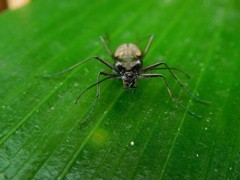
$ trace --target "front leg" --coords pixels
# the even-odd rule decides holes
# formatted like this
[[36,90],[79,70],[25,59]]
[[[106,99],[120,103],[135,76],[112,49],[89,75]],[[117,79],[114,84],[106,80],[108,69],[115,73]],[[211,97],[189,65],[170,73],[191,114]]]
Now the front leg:
[[200,119],[203,117],[199,115],[198,115],[194,112],[191,111],[186,107],[179,101],[177,100],[171,90],[165,77],[163,76],[165,75],[159,74],[141,74],[140,73],[139,78],[152,78],[159,77],[163,78],[164,81],[169,94],[173,101],[174,102],[181,106],[187,113],[194,117],[198,119]]
[[[156,68],[157,67],[163,65],[166,67],[166,68],[171,74],[181,87],[184,87],[183,83],[182,83],[178,77],[173,73],[170,67],[167,67],[169,66],[165,63],[163,62],[160,62],[156,63],[152,65],[146,67],[142,69],[143,74],[145,72],[147,72],[151,70],[155,70]],[[184,74],[186,74],[185,72]]]
[[[82,128],[84,124],[86,124],[88,121],[91,115],[92,114],[96,104],[98,97],[99,99],[100,93],[100,83],[104,82],[104,81],[109,79],[112,78],[116,78],[120,76],[118,74],[114,74],[103,72],[99,72],[97,76],[97,82],[93,84],[87,88],[83,90],[77,98],[75,102],[75,104],[79,101],[80,97],[87,91],[92,88],[92,87],[97,86],[97,91],[95,99],[92,104],[89,112],[87,116],[84,120],[80,125],[80,128]],[[100,79],[100,75],[107,76],[107,77],[101,80]]]
[[[96,98],[98,98],[100,94],[100,85],[99,87],[100,83],[101,83],[111,78],[116,78],[120,76],[118,74],[114,74],[103,72],[99,72],[97,76],[97,82],[88,87],[81,92],[75,101],[75,104],[77,104],[77,103],[83,94],[90,89],[95,86],[97,86],[97,91]],[[101,80],[100,79],[100,75],[102,75],[107,76],[107,77]]]
[[139,78],[153,78],[158,77],[163,78],[164,81],[168,92],[173,101],[175,101],[174,97],[175,97],[171,90],[167,81],[164,75],[162,74],[141,74],[140,73]]
[[[100,79],[100,75],[107,76],[107,78],[110,78],[108,79],[113,78],[117,78],[120,76],[118,74],[114,74],[105,72],[99,72],[97,78],[97,82],[98,82],[102,81]],[[100,94],[100,83],[98,83],[97,86],[97,91],[96,98],[99,98]]]

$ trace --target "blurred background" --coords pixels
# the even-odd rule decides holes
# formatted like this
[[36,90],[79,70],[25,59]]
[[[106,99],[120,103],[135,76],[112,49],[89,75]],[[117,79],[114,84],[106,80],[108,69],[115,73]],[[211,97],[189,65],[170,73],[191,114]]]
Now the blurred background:
[[4,10],[11,9],[16,9],[21,7],[29,3],[31,1],[29,0],[0,0],[0,13],[4,11]]

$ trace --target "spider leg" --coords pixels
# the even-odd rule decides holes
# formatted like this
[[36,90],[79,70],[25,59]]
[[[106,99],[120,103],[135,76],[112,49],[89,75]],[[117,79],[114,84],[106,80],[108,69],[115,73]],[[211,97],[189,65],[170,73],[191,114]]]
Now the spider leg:
[[108,53],[110,56],[114,58],[113,53],[110,49],[105,40],[103,36],[100,36],[100,39],[105,49]]
[[202,119],[202,116],[198,115],[195,113],[189,110],[179,101],[177,100],[172,92],[166,79],[164,75],[162,74],[141,74],[140,73],[139,78],[153,78],[158,77],[163,78],[164,81],[168,92],[173,101],[174,102],[181,106],[187,113],[194,117],[198,119]]
[[154,70],[173,70],[178,71],[182,73],[184,75],[189,79],[192,78],[188,75],[189,74],[184,71],[178,68],[172,67],[159,67],[161,68],[156,67],[154,68],[149,70],[149,71]]
[[145,54],[147,54],[150,47],[152,43],[154,36],[155,35],[151,35],[147,44],[143,53],[143,57],[147,55]]
[[[100,94],[100,83],[101,83],[109,79],[114,78],[116,78],[120,75],[114,74],[103,72],[99,72],[97,76],[97,82],[88,87],[81,92],[75,101],[75,104],[77,104],[77,103],[83,94],[95,86],[97,86],[97,90],[95,100],[94,98],[93,104],[92,104],[89,112],[87,116],[84,120],[80,125],[80,128],[82,128],[85,123],[86,125],[86,123],[89,119],[96,105],[97,99],[99,98]],[[107,77],[101,80],[100,79],[100,75],[107,76]]]
[[[97,92],[96,96],[98,99],[100,92],[100,85],[99,87],[100,83],[101,83],[111,78],[116,78],[120,75],[116,74],[113,74],[104,72],[99,72],[97,76],[97,82],[88,87],[81,92],[75,101],[75,104],[77,104],[77,103],[83,94],[93,87],[96,86],[97,86]],[[101,80],[100,79],[100,75],[102,75],[107,76],[107,77]]]
[[116,71],[114,67],[114,66],[109,63],[104,59],[97,56],[93,56],[91,57],[86,59],[68,68],[64,70],[54,74],[49,74],[43,75],[40,77],[49,78],[59,75],[69,72],[75,69],[81,65],[91,60],[95,60],[93,59],[97,60],[111,69]]
[[[147,72],[151,70],[155,70],[157,69],[156,67],[163,65],[166,67],[166,68],[171,74],[181,87],[184,87],[183,83],[182,83],[178,77],[173,73],[170,67],[167,67],[169,66],[165,63],[163,62],[160,62],[156,63],[152,65],[146,67],[142,69],[142,72]],[[189,77],[189,75],[186,76]],[[186,74],[185,72],[184,74]]]
[[165,84],[168,92],[173,101],[174,101],[174,97],[175,97],[171,90],[169,85],[164,75],[162,74],[141,74],[140,73],[139,78],[152,78],[159,77],[163,78]]

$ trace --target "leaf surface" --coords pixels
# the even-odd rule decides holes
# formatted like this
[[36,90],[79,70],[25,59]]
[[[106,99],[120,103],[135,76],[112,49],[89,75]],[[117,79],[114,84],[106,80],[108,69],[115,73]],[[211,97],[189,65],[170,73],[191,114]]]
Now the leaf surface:
[[[109,179],[238,179],[240,166],[239,77],[240,12],[240,4],[235,0],[207,1],[149,1],[98,1],[94,2],[74,0],[70,2],[61,0],[55,2],[35,0],[25,7],[15,11],[9,11],[0,15],[0,79],[1,83],[0,94],[1,109],[0,118],[0,178],[33,179],[53,179],[57,178],[78,179],[100,178]],[[193,100],[192,96],[181,89],[169,72],[165,70],[158,71],[165,75],[173,92],[187,109],[185,109],[171,101],[162,79],[139,79],[137,90],[124,90],[121,80],[109,80],[101,84],[101,94],[90,120],[83,128],[79,128],[80,124],[87,117],[96,93],[94,88],[87,92],[75,106],[74,101],[81,91],[95,82],[99,71],[112,72],[108,68],[96,61],[89,62],[66,74],[50,79],[39,78],[38,75],[58,72],[94,55],[98,55],[113,63],[99,40],[99,35],[105,36],[112,51],[120,44],[134,42],[143,50],[150,34],[154,34],[155,38],[144,61],[145,66],[161,61],[165,62],[171,67],[178,67],[191,75],[191,81],[179,72],[175,72],[190,92],[202,99],[212,102],[208,105]],[[186,110],[202,115],[201,119],[194,118]]]

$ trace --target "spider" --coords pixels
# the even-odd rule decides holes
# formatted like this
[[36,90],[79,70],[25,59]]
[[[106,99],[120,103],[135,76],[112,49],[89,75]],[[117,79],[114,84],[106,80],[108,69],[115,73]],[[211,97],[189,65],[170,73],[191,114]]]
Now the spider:
[[[172,100],[176,102],[175,96],[174,96],[164,75],[160,73],[149,73],[150,71],[157,70],[161,70],[163,69],[168,70],[173,77],[182,88],[183,84],[180,80],[174,73],[172,70],[176,70],[181,72],[188,78],[190,78],[187,73],[177,68],[169,67],[166,63],[161,61],[151,65],[144,67],[143,64],[143,60],[147,54],[150,47],[152,43],[154,37],[155,36],[151,35],[145,48],[143,51],[135,44],[131,43],[127,43],[123,44],[116,48],[115,52],[111,51],[104,38],[100,35],[100,39],[105,49],[111,57],[115,63],[111,64],[104,59],[98,56],[93,56],[82,61],[60,72],[54,74],[48,75],[43,76],[46,77],[50,77],[65,73],[73,70],[83,64],[87,62],[92,60],[96,60],[103,64],[112,70],[114,72],[99,72],[97,76],[97,82],[88,87],[81,92],[75,101],[75,105],[84,93],[93,87],[97,85],[97,91],[95,100],[86,119],[82,122],[81,126],[86,123],[90,116],[95,106],[96,102],[100,95],[100,83],[101,83],[109,79],[121,79],[123,83],[125,89],[133,88],[137,88],[137,80],[143,78],[159,78],[163,79],[167,90]],[[100,80],[100,76],[106,77]]]

